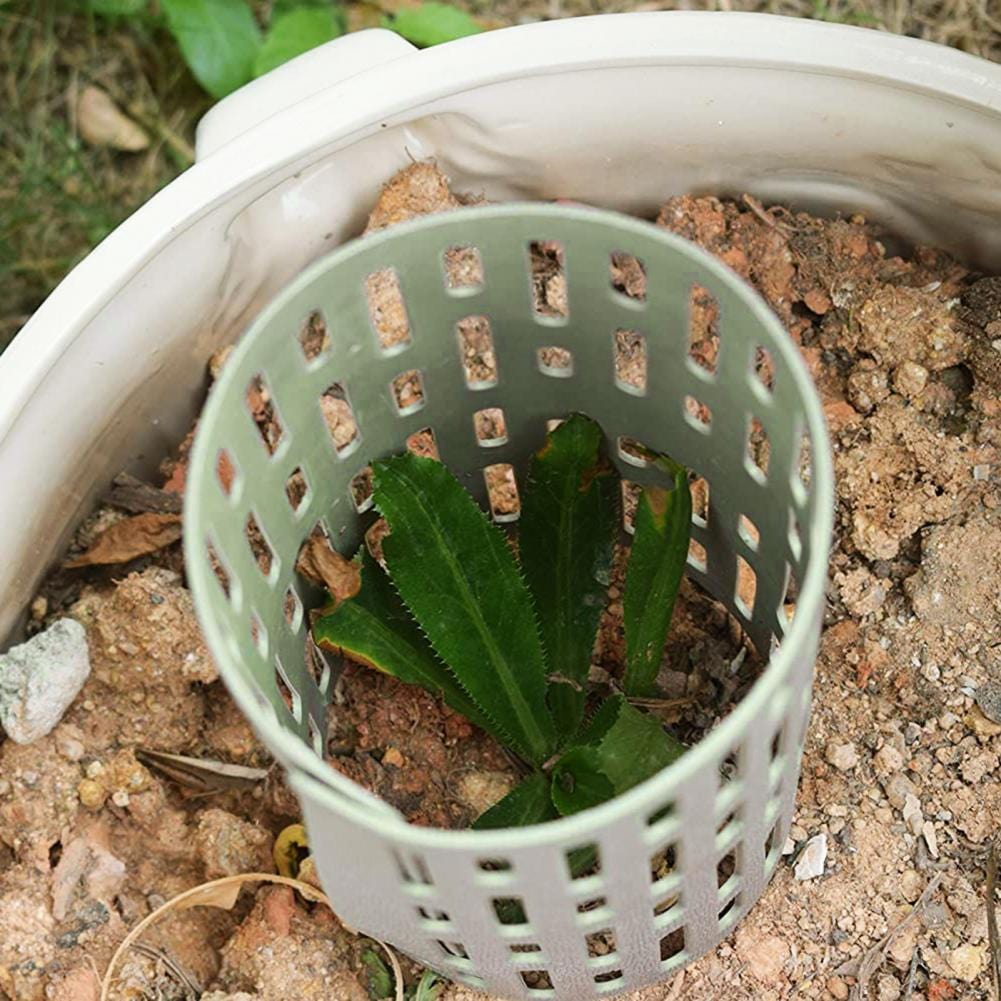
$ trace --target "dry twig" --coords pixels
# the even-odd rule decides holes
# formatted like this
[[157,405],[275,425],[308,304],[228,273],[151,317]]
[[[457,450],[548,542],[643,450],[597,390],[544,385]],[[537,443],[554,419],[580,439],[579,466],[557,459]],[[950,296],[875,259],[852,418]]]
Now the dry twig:
[[856,976],[857,982],[852,991],[851,1001],[864,1001],[868,996],[868,985],[872,977],[884,960],[887,950],[899,933],[913,921],[923,910],[933,893],[937,890],[942,878],[939,872],[928,884],[907,916],[893,928],[861,957],[855,969],[855,962],[844,964],[836,971],[842,975]]

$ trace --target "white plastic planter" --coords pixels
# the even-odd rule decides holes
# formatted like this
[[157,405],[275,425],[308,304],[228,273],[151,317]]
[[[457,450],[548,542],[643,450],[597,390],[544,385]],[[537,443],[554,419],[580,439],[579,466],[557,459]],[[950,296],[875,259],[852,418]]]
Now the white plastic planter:
[[[907,238],[937,242],[986,269],[1001,269],[1001,68],[951,50],[872,31],[758,15],[674,13],[622,15],[547,23],[490,33],[419,53],[393,34],[369,31],[331,43],[228,98],[207,116],[198,133],[199,162],[129,219],[68,276],[0,360],[0,637],[13,631],[37,584],[90,504],[120,469],[150,467],[183,436],[202,401],[207,355],[245,329],[260,307],[309,263],[359,231],[383,181],[414,158],[433,157],[457,186],[495,200],[567,198],[648,215],[669,195],[687,191],[740,194],[821,211],[864,212]],[[792,787],[783,796],[783,823],[791,807]]]

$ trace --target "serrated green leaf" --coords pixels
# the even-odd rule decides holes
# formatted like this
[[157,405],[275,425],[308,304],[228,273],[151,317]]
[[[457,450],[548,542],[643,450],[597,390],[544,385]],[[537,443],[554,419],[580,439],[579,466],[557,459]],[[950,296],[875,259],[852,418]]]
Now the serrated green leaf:
[[394,16],[383,19],[383,26],[395,31],[418,47],[427,47],[479,33],[483,30],[467,13],[449,4],[433,2],[427,2],[412,8],[402,8]]
[[553,802],[560,814],[569,815],[598,805],[611,799],[615,794],[615,788],[610,779],[604,774],[602,757],[597,747],[585,745],[571,748],[554,767],[552,774],[551,794]]
[[336,21],[331,7],[300,7],[274,17],[257,55],[254,66],[254,76],[260,76],[295,57],[341,35],[344,29]]
[[508,735],[508,743],[536,765],[546,761],[556,746],[556,729],[546,704],[546,666],[531,598],[503,534],[488,519],[442,463],[409,453],[373,463],[375,504],[392,529],[383,546],[387,566],[396,588],[435,650],[482,712]]
[[250,80],[253,75],[254,64],[261,42],[259,29],[246,0],[160,0],[168,27],[178,44],[186,62],[199,83],[215,98],[222,98]]
[[483,830],[525,826],[555,819],[558,815],[550,796],[550,781],[542,772],[534,772],[517,785],[504,797],[479,817],[472,825],[473,829]]
[[631,706],[623,696],[617,695],[607,700],[580,736],[581,743],[560,758],[553,770],[552,794],[554,803],[562,814],[574,813],[599,804],[630,789],[670,764],[684,753],[686,747],[663,728],[655,718]]
[[598,423],[581,414],[574,414],[548,435],[546,444],[531,459],[519,522],[519,550],[522,567],[536,606],[550,673],[549,704],[562,739],[577,731],[583,715],[590,658],[607,593],[618,514],[618,476],[603,450],[603,436]]
[[623,687],[627,695],[645,696],[653,693],[671,617],[687,559],[691,529],[692,502],[686,469],[661,456],[659,463],[671,473],[674,482],[671,490],[658,486],[647,486],[641,494],[634,521],[633,541],[627,569],[623,601],[623,614],[626,644],[626,664]]
[[502,742],[506,738],[475,705],[446,666],[439,661],[419,628],[403,604],[382,568],[362,547],[361,588],[355,597],[341,602],[331,611],[319,614],[313,622],[313,637],[318,646],[338,652],[353,660],[386,673],[405,683],[417,685],[443,698],[455,710]]

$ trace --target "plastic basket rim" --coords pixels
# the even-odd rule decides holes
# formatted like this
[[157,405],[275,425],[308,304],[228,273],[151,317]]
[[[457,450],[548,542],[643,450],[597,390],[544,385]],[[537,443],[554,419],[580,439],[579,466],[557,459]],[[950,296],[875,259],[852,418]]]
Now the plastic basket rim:
[[834,478],[831,446],[821,402],[802,357],[784,327],[761,296],[745,280],[703,248],[648,221],[613,211],[591,207],[515,201],[494,205],[465,207],[410,220],[353,239],[310,264],[260,310],[235,343],[230,370],[253,348],[258,332],[266,327],[287,296],[307,285],[341,260],[401,236],[453,226],[462,219],[529,215],[541,220],[574,217],[581,221],[595,221],[627,233],[655,239],[701,260],[702,265],[722,281],[739,285],[739,294],[760,323],[777,330],[775,345],[804,400],[805,428],[810,437],[814,513],[809,528],[813,556],[802,579],[795,614],[780,646],[767,660],[760,675],[737,706],[676,761],[628,791],[581,813],[523,827],[494,830],[450,829],[412,825],[392,806],[353,781],[338,775],[351,786],[351,795],[335,787],[337,773],[306,743],[282,727],[272,709],[261,705],[246,678],[229,667],[228,630],[207,611],[210,584],[198,543],[203,530],[195,500],[214,464],[209,440],[203,432],[223,405],[225,372],[209,392],[192,449],[185,495],[183,547],[197,618],[226,688],[263,743],[288,773],[294,788],[307,787],[311,798],[362,823],[377,821],[381,834],[413,839],[417,835],[425,846],[491,849],[503,845],[507,850],[564,839],[604,825],[677,788],[685,774],[694,773],[734,743],[789,676],[798,647],[810,646],[813,624],[819,618],[826,593],[828,551],[833,533]]

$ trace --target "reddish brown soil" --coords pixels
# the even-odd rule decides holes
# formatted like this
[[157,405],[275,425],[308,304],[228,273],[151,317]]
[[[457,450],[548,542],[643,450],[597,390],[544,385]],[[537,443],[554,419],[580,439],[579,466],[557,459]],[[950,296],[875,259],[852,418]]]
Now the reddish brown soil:
[[[838,479],[838,530],[831,561],[831,591],[790,853],[821,832],[829,841],[824,875],[802,883],[783,865],[762,902],[731,939],[667,984],[636,994],[633,1001],[808,998],[981,999],[990,991],[984,884],[987,849],[1001,815],[1001,726],[976,706],[977,699],[995,716],[1001,627],[1001,522],[997,455],[1001,426],[1001,283],[973,275],[944,254],[919,247],[901,258],[885,253],[879,232],[860,219],[821,220],[754,203],[679,196],[665,204],[658,222],[708,247],[761,291],[793,336],[819,386],[833,438]],[[165,899],[214,875],[270,866],[270,844],[282,826],[297,819],[297,805],[274,769],[252,790],[197,795],[139,763],[134,752],[143,747],[268,768],[268,759],[224,692],[198,633],[176,547],[126,567],[57,573],[33,606],[34,628],[67,611],[86,625],[93,675],[54,733],[29,747],[0,742],[0,1000],[97,1001],[97,977],[126,931]],[[146,939],[158,953],[130,955],[113,998],[180,999],[186,994],[165,959],[183,969],[209,1001],[284,1001],[293,996],[359,1001],[366,996],[358,942],[324,911],[277,889],[264,889],[229,912],[200,908],[175,915]],[[427,696],[354,668],[346,673],[332,710],[335,763],[423,823],[461,826],[507,788],[517,773],[497,747]],[[693,737],[736,700],[756,668],[748,656],[734,681],[727,668],[742,647],[720,609],[686,585],[660,677],[677,704],[670,721]],[[461,204],[432,166],[419,163],[394,179],[373,215],[372,227]],[[615,581],[594,664],[598,683],[622,660]],[[713,303],[696,295],[692,354],[711,367],[716,353]],[[561,308],[558,252],[540,247],[537,282],[542,309]],[[918,913],[887,945],[866,985],[855,983],[861,957],[918,904]],[[119,513],[104,508],[84,525],[73,551],[83,551]],[[620,379],[646,378],[636,347],[626,336],[621,346]],[[469,335],[473,374],[489,371],[489,346],[478,331]],[[332,394],[330,432],[347,442],[353,418]],[[617,262],[623,289],[642,295],[643,277],[628,259]],[[449,269],[454,281],[477,281],[477,262],[459,253]],[[183,483],[187,444],[163,474],[172,489]],[[386,336],[399,336],[400,322],[386,301]],[[470,1001],[471,992],[449,987],[440,1001]],[[266,432],[268,400],[258,400]]]

